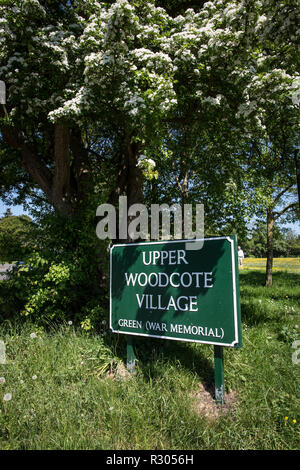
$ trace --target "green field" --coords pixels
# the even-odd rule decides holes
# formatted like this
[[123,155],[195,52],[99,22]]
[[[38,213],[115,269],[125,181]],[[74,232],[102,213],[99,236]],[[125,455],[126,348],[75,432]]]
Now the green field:
[[243,347],[238,350],[228,348],[224,351],[227,404],[219,408],[213,402],[213,346],[141,338],[137,340],[138,367],[135,376],[128,376],[124,367],[126,348],[124,338],[105,332],[101,334],[88,334],[68,324],[43,330],[30,323],[16,324],[7,321],[1,325],[0,336],[6,346],[6,364],[0,364],[0,449],[7,449],[219,449],[300,449],[300,408],[299,397],[300,345],[294,341],[300,340],[300,276],[287,261],[288,271],[274,271],[273,287],[263,288],[264,275],[263,270],[244,268],[240,271]]

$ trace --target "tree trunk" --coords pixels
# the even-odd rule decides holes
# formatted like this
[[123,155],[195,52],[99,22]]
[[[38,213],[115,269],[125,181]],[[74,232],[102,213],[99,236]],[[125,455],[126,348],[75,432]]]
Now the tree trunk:
[[296,173],[297,186],[298,192],[298,197],[299,209],[300,207],[300,150],[298,149],[294,151],[294,157]]
[[[137,143],[131,142],[131,136],[127,134],[126,137],[126,152],[127,174],[126,194],[127,196],[127,205],[128,209],[134,204],[142,204],[144,199],[143,190],[144,179],[142,171],[140,167],[138,167],[138,158],[140,154],[140,145]],[[135,217],[127,216],[127,228],[130,223]],[[129,242],[136,241],[131,238],[128,233],[127,241]]]
[[268,208],[267,211],[267,258],[266,267],[265,286],[271,286],[272,284],[272,279],[273,257],[273,245],[274,223],[274,215],[272,209]]
[[73,156],[73,163],[71,169],[71,183],[73,183],[73,191],[75,192],[74,199],[75,203],[83,200],[88,192],[90,187],[91,179],[91,170],[89,160],[88,149],[85,148],[82,141],[81,132],[79,128],[75,127],[71,130],[70,137],[70,146]]
[[[77,128],[70,129],[68,125],[62,121],[54,124],[54,139],[52,145],[54,157],[54,171],[51,171],[43,161],[42,155],[40,155],[37,147],[29,145],[25,136],[21,130],[11,126],[3,126],[1,130],[4,141],[13,148],[19,151],[21,163],[25,171],[29,173],[33,181],[44,193],[47,199],[54,209],[57,214],[63,217],[73,216],[79,201],[84,199],[87,193],[90,181],[90,170],[88,158],[88,151],[84,146],[82,142],[80,130]],[[70,156],[70,148],[73,154],[72,163]]]
[[186,169],[182,184],[181,185],[181,200],[182,208],[184,208],[184,205],[188,203],[189,190],[188,186],[189,180],[189,173]]
[[70,138],[70,134],[69,127],[61,123],[55,124],[54,139],[54,156],[55,164],[52,188],[51,201],[57,213],[64,217],[71,215],[73,212],[70,183],[70,154],[69,150]]

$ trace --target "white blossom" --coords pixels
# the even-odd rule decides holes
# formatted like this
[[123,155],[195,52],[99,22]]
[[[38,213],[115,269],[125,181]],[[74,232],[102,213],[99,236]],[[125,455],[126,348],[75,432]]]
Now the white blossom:
[[11,400],[12,398],[12,393],[6,393],[5,395],[4,393],[3,400],[4,401],[6,402]]
[[215,97],[212,97],[210,96],[203,99],[203,102],[207,102],[213,105],[218,105],[220,104],[223,97],[220,94]]

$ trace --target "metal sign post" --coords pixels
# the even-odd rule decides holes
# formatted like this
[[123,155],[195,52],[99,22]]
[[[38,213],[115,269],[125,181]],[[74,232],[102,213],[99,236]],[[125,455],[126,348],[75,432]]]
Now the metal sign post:
[[241,328],[237,252],[237,241],[235,236],[206,238],[200,250],[189,250],[186,244],[192,241],[180,240],[113,245],[110,250],[111,275],[110,280],[110,327],[112,332],[125,334],[127,338],[127,367],[131,372],[135,366],[135,357],[133,343],[133,336],[141,336],[192,342],[214,345],[216,402],[223,403],[225,394],[224,383],[223,346],[241,348]]
[[128,335],[126,336],[127,344],[127,368],[130,373],[134,372],[136,363],[136,360],[134,348],[134,339],[132,336]]
[[225,396],[224,375],[224,371],[223,352],[223,348],[220,346],[215,345],[214,348],[214,357],[215,379],[215,400],[217,404],[221,404],[221,405],[225,403]]

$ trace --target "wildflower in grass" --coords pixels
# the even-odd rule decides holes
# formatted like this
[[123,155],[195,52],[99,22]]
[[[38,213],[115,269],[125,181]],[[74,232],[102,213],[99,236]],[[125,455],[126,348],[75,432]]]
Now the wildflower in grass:
[[20,384],[23,384],[24,382],[21,378],[20,380]]
[[74,323],[72,321],[68,321],[68,325],[70,326]]
[[284,418],[285,424],[284,422],[285,425],[285,427],[289,418],[286,416]]
[[32,380],[36,380],[37,379],[37,375],[33,375],[32,378]]
[[33,338],[37,338],[36,332],[35,334],[34,332],[30,334],[30,338],[35,339]]
[[294,419],[292,421],[295,425],[297,421],[298,420]]
[[111,406],[109,409],[109,411],[111,411],[115,408]]
[[5,381],[5,377],[0,377],[0,384],[4,384],[6,380]]
[[3,401],[7,401],[6,402],[11,400],[12,398],[12,393],[6,393],[3,397]]

